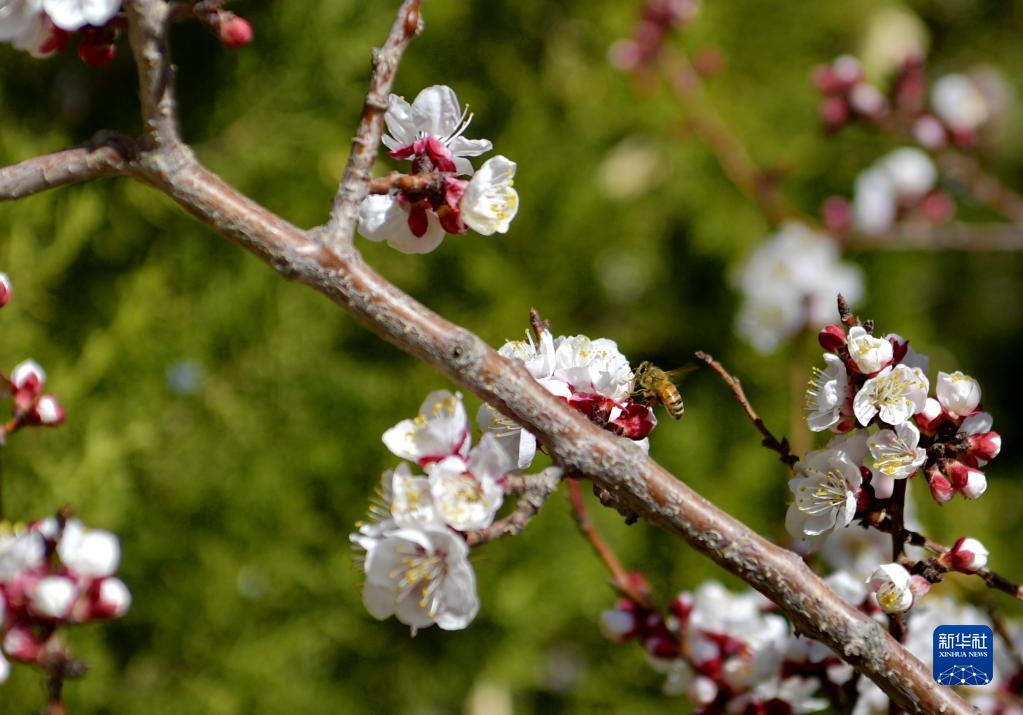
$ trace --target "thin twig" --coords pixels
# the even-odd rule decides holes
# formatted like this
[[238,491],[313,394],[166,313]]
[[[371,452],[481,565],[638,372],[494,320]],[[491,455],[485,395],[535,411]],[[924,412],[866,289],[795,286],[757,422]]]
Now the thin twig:
[[384,126],[384,118],[397,69],[406,48],[421,27],[420,0],[405,0],[400,7],[384,46],[373,53],[373,71],[368,92],[345,172],[334,199],[330,217],[321,234],[323,240],[330,245],[340,247],[351,245],[359,206],[367,193]]
[[976,159],[956,150],[947,149],[937,157],[943,174],[947,177],[962,182],[966,188],[976,199],[1015,224],[1023,223],[1023,197],[1011,189],[998,179],[984,170]]
[[739,380],[725,369],[722,364],[705,352],[699,351],[695,353],[696,357],[711,366],[732,390],[738,402],[759,432],[763,435],[762,445],[778,453],[781,461],[791,469],[799,461],[799,457],[791,453],[788,441],[785,437],[779,440],[773,435],[759,416],[754,410],[745,395]]
[[648,609],[656,609],[650,595],[635,588],[631,580],[612,549],[603,538],[590,517],[586,507],[580,480],[572,478],[567,479],[573,512],[579,529],[611,574],[614,587],[628,599]]
[[704,86],[702,79],[683,50],[665,47],[661,53],[661,64],[669,84],[687,111],[688,124],[717,159],[726,175],[745,197],[758,207],[772,225],[778,225],[788,218],[798,218],[809,225],[816,225],[815,221],[790,205],[778,189],[776,180],[763,172],[753,160],[746,148],[719,113]]
[[981,224],[957,222],[941,226],[935,226],[922,222],[900,222],[892,231],[877,235],[857,234],[843,240],[842,245],[844,249],[854,251],[956,251],[979,252],[1023,252],[1023,225],[1016,223],[985,223]]
[[443,194],[445,174],[441,172],[430,172],[415,174],[402,174],[398,172],[392,172],[386,176],[373,179],[369,184],[368,194],[387,194],[394,190],[398,190],[414,195]]
[[558,467],[552,466],[538,474],[518,476],[513,479],[518,483],[511,486],[509,491],[519,494],[514,511],[506,517],[496,521],[485,529],[467,533],[466,540],[470,546],[486,543],[495,539],[520,533],[539,512],[560,483],[563,471]]
[[[146,147],[132,175],[170,196],[189,212],[263,259],[282,275],[307,284],[338,303],[377,334],[433,366],[539,436],[548,453],[568,472],[587,475],[625,508],[686,541],[691,546],[769,597],[801,633],[827,644],[909,711],[965,715],[973,711],[950,689],[937,686],[922,663],[892,639],[878,624],[843,601],[795,554],[773,544],[701,497],[630,442],[602,430],[548,392],[521,366],[502,358],[476,335],[434,313],[374,272],[348,243],[323,240],[323,230],[304,232],[234,189],[196,161],[187,147],[156,143]],[[341,184],[352,190],[335,203],[332,238],[353,235],[356,209],[368,186],[368,175]],[[165,43],[133,42],[136,53],[148,47],[164,53],[157,63],[171,64]],[[140,9],[152,7],[159,0],[132,0],[128,6],[130,22],[137,22]],[[354,156],[349,168],[368,170],[372,162]],[[408,26],[410,1],[405,2],[398,20]]]

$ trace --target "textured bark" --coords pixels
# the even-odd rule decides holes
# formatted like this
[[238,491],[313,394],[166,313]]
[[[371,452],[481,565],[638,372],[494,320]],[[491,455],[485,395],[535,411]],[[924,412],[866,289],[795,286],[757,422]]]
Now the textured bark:
[[128,0],[130,35],[140,74],[140,92],[147,133],[130,159],[106,146],[99,149],[73,149],[0,170],[1,193],[11,199],[58,185],[119,173],[130,175],[166,193],[193,215],[259,257],[285,277],[304,283],[335,301],[378,335],[437,369],[530,429],[567,474],[585,475],[610,494],[619,509],[656,523],[775,601],[801,633],[822,641],[882,688],[905,711],[924,713],[970,713],[974,711],[950,689],[934,682],[922,664],[886,633],[884,628],[840,599],[793,553],[771,543],[705,500],[629,441],[597,427],[542,388],[521,365],[507,361],[474,334],[434,313],[371,270],[352,245],[358,205],[369,189],[371,169],[376,156],[387,97],[401,54],[419,27],[418,0],[404,1],[382,51],[375,52],[373,78],[351,156],[327,226],[305,232],[239,193],[197,162],[190,149],[178,140],[174,107],[172,62],[166,46],[167,6],[162,0]]

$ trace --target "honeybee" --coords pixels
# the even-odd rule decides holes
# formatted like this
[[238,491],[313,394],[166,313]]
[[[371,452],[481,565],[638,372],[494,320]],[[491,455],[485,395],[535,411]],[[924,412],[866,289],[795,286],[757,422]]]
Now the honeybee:
[[683,377],[696,369],[695,365],[686,366],[678,369],[667,371],[660,369],[648,361],[644,361],[634,370],[632,400],[651,407],[659,401],[674,419],[681,419],[684,413],[684,405],[680,392],[676,385]]

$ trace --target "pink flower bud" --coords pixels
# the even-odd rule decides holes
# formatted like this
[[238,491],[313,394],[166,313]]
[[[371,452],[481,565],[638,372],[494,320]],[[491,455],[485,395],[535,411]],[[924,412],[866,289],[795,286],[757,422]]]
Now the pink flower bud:
[[846,345],[846,334],[842,326],[835,324],[831,324],[822,329],[818,335],[818,340],[823,349],[827,352],[832,353],[836,353],[839,348]]
[[653,657],[665,659],[678,658],[680,651],[678,645],[672,638],[664,634],[658,634],[647,638],[644,642],[644,649]]
[[974,499],[978,498],[986,491],[987,487],[986,476],[982,471],[972,468],[968,475],[966,483],[960,490],[963,496],[968,499]]
[[223,13],[230,16],[223,19],[220,24],[220,38],[222,43],[229,48],[239,48],[248,44],[253,40],[254,34],[253,28],[249,22],[243,18],[229,13]]
[[947,143],[947,136],[944,127],[940,121],[932,115],[924,115],[917,119],[913,127],[914,136],[919,144],[925,148],[933,150],[943,148]]
[[10,628],[3,640],[3,650],[10,657],[23,662],[35,662],[42,653],[43,643],[26,627],[20,625]]
[[874,86],[864,82],[858,82],[851,90],[849,94],[849,103],[856,112],[871,119],[878,119],[886,115],[888,111],[888,102],[882,93]]
[[41,617],[59,620],[67,618],[78,596],[78,591],[74,583],[69,579],[63,576],[48,576],[41,579],[36,585],[33,591],[30,604],[32,611]]
[[993,431],[980,434],[968,435],[969,449],[969,453],[976,458],[986,461],[993,459],[1000,453],[1001,445],[1001,438],[999,434]]
[[914,597],[914,601],[920,599],[928,593],[932,585],[927,579],[920,575],[912,575],[910,581],[910,590]]
[[834,80],[844,89],[850,88],[864,77],[862,67],[857,59],[849,55],[843,55],[836,58],[831,65]]
[[683,624],[687,623],[695,605],[693,597],[688,593],[680,593],[669,604],[669,611]]
[[8,276],[4,273],[0,273],[0,307],[5,306],[10,300],[12,296],[12,287]]
[[949,222],[954,216],[956,211],[956,206],[955,202],[949,194],[943,191],[934,191],[925,196],[921,202],[920,207],[921,212],[928,222],[939,225]]
[[616,608],[607,610],[602,613],[600,624],[602,634],[611,641],[621,643],[635,636],[638,632],[636,617],[634,613]]
[[940,404],[936,399],[928,397],[923,410],[914,415],[914,419],[922,434],[929,436],[933,436],[945,420],[945,416],[942,408]]
[[850,115],[850,109],[848,103],[843,97],[837,96],[828,96],[821,101],[819,110],[822,123],[826,129],[833,131],[841,128],[848,122]]
[[57,426],[63,423],[65,418],[65,412],[55,396],[48,394],[39,398],[26,416],[28,423],[36,425],[47,426]]
[[16,390],[31,394],[33,397],[39,393],[45,383],[46,377],[46,373],[38,363],[31,359],[28,359],[18,364],[13,370],[11,374],[11,382]]
[[982,543],[975,539],[968,537],[960,537],[955,543],[947,555],[950,566],[954,569],[966,573],[973,573],[986,567],[989,553]]
[[852,224],[853,217],[852,208],[847,200],[838,196],[830,196],[824,202],[821,209],[822,218],[827,228],[832,232],[838,234],[844,233]]
[[942,474],[937,466],[932,466],[925,472],[932,498],[939,504],[945,504],[952,499],[956,491],[951,482]]

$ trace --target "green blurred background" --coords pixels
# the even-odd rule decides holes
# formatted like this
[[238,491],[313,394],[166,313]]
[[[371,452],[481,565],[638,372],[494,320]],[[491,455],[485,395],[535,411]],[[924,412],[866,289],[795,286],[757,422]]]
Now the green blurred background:
[[[280,277],[144,186],[122,179],[50,192],[0,208],[0,268],[14,280],[15,299],[1,314],[0,364],[7,370],[27,356],[42,362],[69,415],[64,428],[19,433],[2,452],[6,515],[36,519],[70,503],[89,525],[116,530],[123,543],[122,574],[136,601],[124,621],[73,632],[71,641],[93,670],[66,690],[71,713],[503,713],[467,703],[511,698],[515,713],[647,713],[689,710],[682,700],[667,700],[638,649],[604,642],[595,624],[613,598],[601,566],[576,534],[565,496],[559,493],[522,536],[480,548],[474,556],[483,610],[468,631],[424,631],[412,640],[401,623],[372,621],[362,607],[346,537],[392,458],[379,441],[383,429],[414,412],[427,391],[451,385],[428,368],[375,338],[323,297]],[[711,352],[738,373],[762,416],[781,433],[789,426],[789,373],[820,358],[809,341],[765,358],[754,353],[731,333],[738,299],[728,277],[770,230],[727,180],[711,155],[687,133],[678,103],[663,88],[644,94],[605,61],[610,43],[630,34],[642,3],[602,0],[424,1],[425,33],[410,46],[395,88],[410,99],[427,84],[449,83],[477,114],[469,136],[492,138],[496,150],[517,161],[521,210],[507,237],[451,236],[433,255],[410,256],[358,239],[369,262],[410,294],[494,344],[521,336],[532,304],[562,333],[612,337],[629,357],[680,365],[698,348]],[[202,159],[234,185],[302,227],[324,221],[359,116],[372,47],[383,40],[397,2],[239,2],[233,7],[254,22],[256,42],[229,52],[195,25],[174,32],[184,133]],[[856,252],[869,286],[862,312],[932,356],[932,371],[961,369],[979,378],[1006,448],[989,470],[990,490],[981,501],[923,509],[931,536],[947,542],[967,532],[991,547],[993,567],[1021,581],[1017,534],[1023,521],[1015,370],[1020,347],[1023,260],[1015,254]],[[863,130],[828,139],[819,132],[810,67],[857,48],[880,1],[801,3],[774,1],[711,4],[677,42],[691,50],[719,46],[728,65],[710,84],[712,96],[760,163],[782,173],[787,196],[809,213],[830,193],[849,194],[853,176],[892,145]],[[0,162],[6,164],[83,141],[101,127],[138,132],[134,71],[125,46],[113,64],[93,71],[73,54],[39,62],[6,46],[0,48]],[[786,471],[758,442],[724,386],[702,372],[689,381],[684,422],[664,420],[653,436],[652,454],[696,489],[770,538],[782,538]],[[911,5],[930,30],[935,71],[992,63],[1018,88],[1023,71],[1023,3],[935,0]],[[644,568],[661,597],[724,574],[685,545],[642,523],[627,528],[616,514],[600,512],[597,520],[627,565]],[[0,691],[0,713],[34,713],[44,700],[40,674],[19,666]],[[1012,185],[1023,186],[1023,156],[1011,142],[989,148],[991,166]],[[612,156],[631,151],[646,159],[649,170],[616,191]],[[976,580],[952,577],[941,589],[982,601]],[[1002,599],[1005,614],[1023,617],[1019,604]]]

